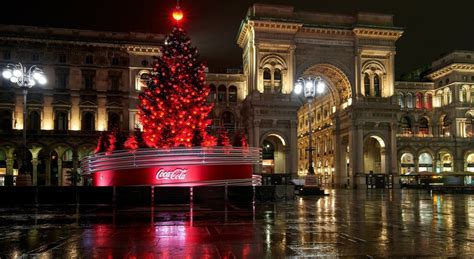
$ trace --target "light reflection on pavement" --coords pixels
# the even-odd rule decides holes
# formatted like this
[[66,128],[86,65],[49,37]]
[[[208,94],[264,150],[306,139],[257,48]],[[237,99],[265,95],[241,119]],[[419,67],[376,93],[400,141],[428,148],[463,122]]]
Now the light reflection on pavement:
[[385,257],[390,256],[441,256],[474,257],[474,195],[431,195],[423,190],[336,190],[324,197],[306,197],[284,202],[257,204],[254,209],[251,204],[194,204],[191,209],[189,205],[171,205],[152,208],[116,208],[107,206],[85,207],[54,207],[0,208],[0,258],[31,256],[41,258],[234,258],[252,258],[298,256],[304,257],[327,256]]

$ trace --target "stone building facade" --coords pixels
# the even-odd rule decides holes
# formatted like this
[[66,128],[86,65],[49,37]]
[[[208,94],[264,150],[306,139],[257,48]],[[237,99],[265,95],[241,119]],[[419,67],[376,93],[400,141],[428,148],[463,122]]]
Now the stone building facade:
[[[360,13],[353,16],[295,11],[293,7],[255,4],[249,10],[239,32],[238,43],[243,50],[243,70],[248,79],[249,95],[244,103],[244,111],[248,120],[243,122],[249,129],[251,143],[256,146],[274,145],[277,153],[284,157],[279,163],[285,166],[277,166],[278,159],[274,159],[275,164],[274,168],[301,175],[306,174],[307,164],[307,132],[308,122],[313,124],[313,146],[320,150],[314,153],[317,171],[322,172],[335,173],[331,178],[335,185],[353,185],[358,176],[365,181],[364,166],[368,163],[377,163],[371,160],[364,160],[364,149],[379,145],[383,147],[383,158],[378,162],[379,172],[397,176],[397,147],[396,142],[398,106],[390,100],[394,93],[394,70],[395,42],[403,33],[401,29],[394,26],[392,15]],[[293,94],[293,83],[301,76],[322,77],[327,87],[325,93],[315,99],[312,111],[304,107],[300,109],[304,102],[302,98]],[[310,111],[312,120],[307,119]]]
[[[312,124],[313,159],[315,170],[325,184],[337,187],[352,187],[364,185],[366,175],[371,173],[389,176],[397,184],[399,175],[417,172],[455,172],[474,171],[473,123],[474,85],[474,52],[457,51],[436,60],[421,82],[396,82],[394,76],[395,43],[404,32],[394,25],[392,15],[362,13],[347,15],[302,12],[288,6],[254,4],[249,10],[240,27],[236,43],[242,48],[243,67],[242,71],[230,70],[226,73],[207,73],[207,82],[212,89],[207,101],[214,104],[212,131],[223,126],[232,134],[238,130],[246,132],[249,144],[263,149],[263,166],[255,169],[257,173],[289,174],[294,178],[305,176],[308,166],[308,125]],[[28,141],[30,150],[33,183],[39,185],[69,185],[68,172],[72,169],[77,169],[79,161],[94,149],[99,132],[118,126],[124,131],[129,131],[140,125],[136,116],[136,102],[139,91],[146,83],[142,75],[150,68],[153,56],[158,55],[164,36],[138,33],[120,33],[17,26],[0,26],[0,66],[20,61],[29,65],[36,64],[44,69],[49,82],[44,88],[33,87],[28,95]],[[6,175],[15,175],[21,163],[16,154],[23,128],[22,93],[6,81],[0,79],[0,186]],[[293,94],[294,81],[303,76],[321,77],[326,85],[325,91],[314,99],[310,111],[304,97]]]
[[[474,105],[474,51],[455,51],[440,58],[432,63],[431,69],[426,72],[424,77],[428,82],[397,82],[395,86],[397,102],[401,109],[399,116],[399,132],[397,136],[399,172],[405,174],[412,172],[440,173],[445,172],[474,172],[474,129],[473,125]],[[466,181],[472,181],[469,177]]]
[[159,54],[159,47],[165,36],[139,33],[119,33],[22,26],[0,26],[0,66],[4,67],[9,63],[21,62],[28,66],[37,65],[43,69],[49,82],[44,86],[35,86],[30,89],[27,96],[28,122],[25,126],[23,122],[23,100],[22,91],[4,79],[0,80],[0,184],[4,184],[5,176],[17,174],[22,162],[17,156],[23,127],[27,128],[28,145],[30,150],[32,181],[34,185],[68,185],[69,171],[78,168],[80,159],[94,151],[98,132],[117,127],[125,131],[133,129],[138,121],[136,117],[136,102],[139,91],[144,82],[139,76],[149,68],[154,56]]

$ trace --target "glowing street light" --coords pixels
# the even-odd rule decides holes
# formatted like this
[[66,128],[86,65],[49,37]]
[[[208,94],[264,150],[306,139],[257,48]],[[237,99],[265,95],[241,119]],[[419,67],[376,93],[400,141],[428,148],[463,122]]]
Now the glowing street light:
[[312,150],[313,152],[312,143],[312,125],[311,106],[312,100],[317,96],[315,95],[324,93],[326,86],[325,82],[323,81],[321,77],[301,77],[296,81],[294,89],[294,93],[298,95],[303,92],[304,96],[307,100],[309,108],[308,119],[309,117],[309,129],[308,134],[309,142],[309,146],[307,150],[309,154],[309,160],[308,175],[315,175],[314,169],[313,162]]
[[20,63],[16,64],[8,64],[2,73],[2,76],[14,84],[16,84],[16,87],[22,89],[23,93],[23,141],[22,156],[23,162],[23,173],[26,169],[27,159],[26,153],[27,147],[26,135],[27,115],[27,105],[26,105],[28,89],[29,89],[38,83],[38,84],[43,85],[47,83],[46,75],[45,77],[43,70],[34,65],[28,68]]

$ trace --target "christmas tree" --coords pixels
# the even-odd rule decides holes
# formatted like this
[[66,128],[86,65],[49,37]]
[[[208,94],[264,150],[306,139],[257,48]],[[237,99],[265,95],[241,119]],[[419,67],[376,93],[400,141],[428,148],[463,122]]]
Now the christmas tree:
[[230,139],[229,139],[227,130],[223,127],[220,127],[217,132],[217,146],[224,146],[226,147],[231,146]]
[[108,135],[107,137],[108,132],[104,131],[103,133],[102,131],[99,137],[97,145],[95,151],[95,153],[103,152],[107,151],[108,143]]
[[139,112],[140,120],[143,126],[143,138],[149,147],[161,148],[182,146],[189,147],[198,145],[205,146],[215,146],[215,138],[209,135],[206,130],[211,121],[207,117],[213,106],[206,104],[206,99],[210,89],[204,82],[205,78],[205,66],[197,60],[197,50],[191,46],[191,41],[182,28],[176,26],[167,37],[161,51],[162,55],[155,58],[148,86],[139,96]]
[[135,128],[134,134],[127,139],[124,144],[124,147],[127,149],[131,150],[135,150],[139,148],[145,148],[147,147],[143,139],[142,133],[140,129],[139,128]]
[[244,132],[240,130],[235,133],[233,141],[232,146],[237,147],[248,147],[248,143]]
[[112,152],[116,150],[122,150],[124,147],[123,135],[120,131],[119,129],[115,128],[113,130],[109,132],[107,136],[108,140],[108,145],[106,149],[107,152]]

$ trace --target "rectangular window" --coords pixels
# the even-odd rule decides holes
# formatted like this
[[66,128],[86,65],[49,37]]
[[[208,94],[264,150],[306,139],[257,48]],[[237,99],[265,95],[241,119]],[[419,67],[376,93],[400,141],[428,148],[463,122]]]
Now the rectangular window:
[[110,77],[111,86],[111,90],[114,91],[119,91],[120,87],[120,77],[116,76],[111,76],[113,77]]
[[93,64],[93,56],[91,55],[87,55],[85,61],[86,64]]
[[66,63],[66,55],[64,54],[60,54],[59,53],[58,58],[59,63]]
[[115,58],[112,58],[111,64],[115,66],[119,65],[119,59],[117,57],[113,57]]
[[57,88],[62,89],[66,89],[68,84],[68,75],[65,73],[59,73],[56,75],[57,79],[57,83],[56,81],[57,87]]
[[32,61],[36,62],[39,61],[40,58],[38,53],[33,53],[32,56]]
[[69,69],[67,68],[58,68],[55,70],[56,82],[56,88],[59,89],[66,89],[68,86],[69,73]]
[[8,51],[3,51],[3,59],[6,60],[10,60],[11,58],[11,52],[7,50]]
[[94,76],[90,75],[85,75],[84,78],[84,85],[85,89],[88,89],[89,90],[94,88]]
[[94,89],[95,83],[95,70],[84,70],[82,71],[83,83],[83,88],[89,90]]

